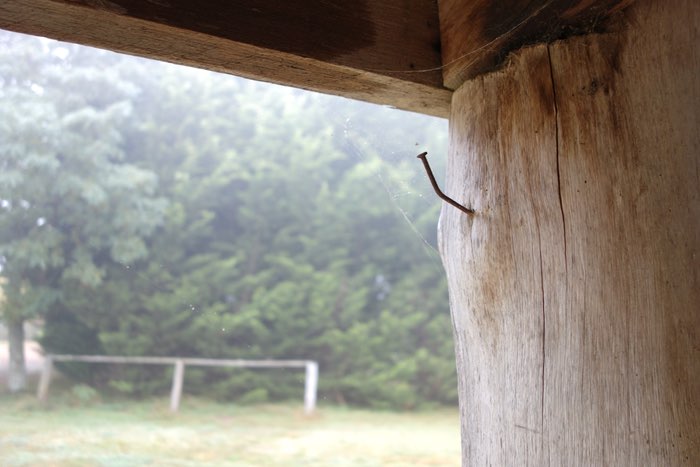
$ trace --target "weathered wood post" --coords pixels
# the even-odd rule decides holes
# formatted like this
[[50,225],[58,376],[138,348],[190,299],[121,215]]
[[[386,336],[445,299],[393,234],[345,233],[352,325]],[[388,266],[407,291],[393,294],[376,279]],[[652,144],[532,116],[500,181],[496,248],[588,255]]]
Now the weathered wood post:
[[181,397],[183,385],[185,364],[183,360],[177,359],[174,365],[173,378],[173,382],[171,392],[170,408],[171,412],[177,412],[179,408]]
[[318,364],[313,361],[307,361],[305,365],[305,384],[304,401],[305,413],[308,415],[312,414],[315,410],[317,395],[318,373]]
[[51,355],[45,355],[40,376],[40,380],[38,386],[37,392],[37,396],[38,400],[42,403],[46,402],[48,398],[48,393],[51,381],[53,370],[53,360]]
[[[454,94],[450,122],[450,151],[445,192],[477,211],[473,217],[444,204],[439,227],[442,257],[448,277],[456,343],[464,465],[557,465],[666,466],[697,465],[700,447],[700,4],[696,0],[637,0],[621,16],[614,33],[585,35],[518,51],[500,70],[464,80]],[[459,8],[445,10],[441,1],[441,23],[449,27],[445,14],[459,14]],[[443,28],[443,45],[450,47],[450,36],[457,29]],[[445,75],[449,80],[462,75],[448,68]]]

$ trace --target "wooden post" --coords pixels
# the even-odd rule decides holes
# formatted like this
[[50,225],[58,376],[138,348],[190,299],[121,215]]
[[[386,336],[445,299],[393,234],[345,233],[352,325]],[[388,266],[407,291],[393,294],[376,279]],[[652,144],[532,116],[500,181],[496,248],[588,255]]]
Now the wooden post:
[[37,396],[38,400],[42,403],[46,402],[48,398],[48,393],[50,385],[52,375],[53,365],[53,361],[51,355],[46,355],[43,363],[42,370],[38,387],[37,392]]
[[315,410],[317,395],[318,371],[318,363],[311,361],[307,361],[305,368],[305,386],[304,401],[305,413],[308,415],[312,414]]
[[178,411],[181,398],[184,376],[185,365],[183,360],[179,359],[175,363],[174,368],[173,379],[173,383],[171,392],[170,409],[173,413]]
[[464,465],[557,465],[666,466],[697,465],[700,445],[700,129],[700,3],[696,0],[638,0],[626,13],[617,33],[583,36],[519,51],[502,70],[465,82],[453,95],[446,193],[477,212],[472,217],[445,204],[439,221],[441,252],[448,277],[456,343]]

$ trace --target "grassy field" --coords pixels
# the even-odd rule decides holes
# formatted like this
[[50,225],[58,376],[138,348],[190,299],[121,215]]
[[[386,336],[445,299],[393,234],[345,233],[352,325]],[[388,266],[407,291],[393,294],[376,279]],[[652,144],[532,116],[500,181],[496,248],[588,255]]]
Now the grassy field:
[[185,398],[179,414],[168,413],[166,399],[138,402],[105,402],[79,403],[69,399],[53,400],[47,408],[40,407],[31,396],[12,397],[0,395],[0,466],[194,466],[203,465],[226,466],[459,466],[459,425],[457,411],[444,409],[418,413],[375,412],[322,406],[314,416],[306,417],[297,405],[235,406]]

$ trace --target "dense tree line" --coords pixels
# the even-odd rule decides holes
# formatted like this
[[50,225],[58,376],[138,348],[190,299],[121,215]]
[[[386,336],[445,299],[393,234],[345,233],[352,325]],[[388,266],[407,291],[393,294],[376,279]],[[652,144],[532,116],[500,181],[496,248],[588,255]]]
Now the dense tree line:
[[[28,318],[44,318],[43,346],[50,352],[243,358],[298,358],[319,360],[321,397],[333,402],[408,408],[430,403],[455,403],[456,384],[446,286],[434,248],[438,201],[410,194],[405,182],[421,168],[414,157],[421,147],[437,154],[445,153],[445,122],[393,110],[29,37],[4,33],[0,38],[0,167],[0,257],[3,293],[2,314],[11,331]],[[301,375],[296,372],[240,371],[190,368],[185,381],[187,392],[238,400],[274,400],[299,396]],[[153,368],[64,366],[68,375],[132,395],[163,392],[170,383],[168,369]],[[419,177],[413,182],[428,191],[427,181]]]

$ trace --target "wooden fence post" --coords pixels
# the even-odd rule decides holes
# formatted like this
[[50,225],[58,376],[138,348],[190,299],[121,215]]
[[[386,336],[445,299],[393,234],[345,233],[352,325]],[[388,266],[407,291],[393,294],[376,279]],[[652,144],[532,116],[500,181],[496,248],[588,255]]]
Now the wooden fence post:
[[43,363],[42,370],[39,383],[37,392],[37,396],[40,402],[43,403],[47,402],[49,388],[52,374],[53,364],[52,355],[46,355]]
[[174,365],[173,382],[171,394],[170,409],[173,412],[177,412],[179,407],[182,391],[184,375],[184,368],[185,366],[183,360],[177,360]]
[[316,405],[318,376],[318,363],[310,361],[306,363],[305,370],[305,388],[304,401],[305,413],[308,415],[313,413]]

